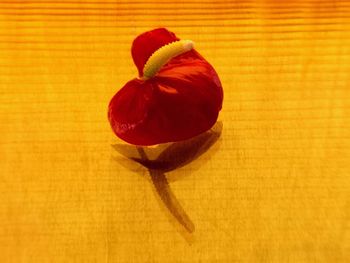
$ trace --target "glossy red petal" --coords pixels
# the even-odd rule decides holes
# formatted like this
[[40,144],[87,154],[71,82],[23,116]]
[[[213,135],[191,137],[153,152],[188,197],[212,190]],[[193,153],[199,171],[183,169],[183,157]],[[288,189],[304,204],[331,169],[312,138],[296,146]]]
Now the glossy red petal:
[[204,62],[189,62],[178,67],[173,68],[167,72],[164,71],[153,79],[156,84],[153,97],[156,102],[154,108],[154,114],[147,124],[154,128],[158,131],[157,137],[149,138],[151,144],[184,140],[195,136],[211,128],[215,123],[222,106],[222,100],[223,98],[221,85],[218,77],[216,73],[208,63]]
[[133,79],[124,85],[124,87],[117,92],[111,100],[109,105],[108,116],[113,131],[124,140],[124,136],[127,142],[131,139],[127,139],[128,133],[143,122],[144,122],[147,116],[152,100],[152,85],[146,85],[144,81],[137,79]]
[[138,70],[140,78],[143,74],[143,68],[145,64],[149,58],[156,50],[165,45],[174,41],[179,40],[175,35],[175,34],[171,32],[164,28],[159,28],[144,33],[135,38],[133,42],[131,51],[134,62]]
[[163,70],[155,77],[143,82],[142,80],[134,80],[128,83],[115,95],[110,104],[109,117],[113,129],[118,136],[129,143],[139,145],[150,145],[187,139],[199,134],[211,128],[215,123],[222,105],[223,94],[219,79],[213,68],[205,61],[187,59],[180,64],[169,66]]

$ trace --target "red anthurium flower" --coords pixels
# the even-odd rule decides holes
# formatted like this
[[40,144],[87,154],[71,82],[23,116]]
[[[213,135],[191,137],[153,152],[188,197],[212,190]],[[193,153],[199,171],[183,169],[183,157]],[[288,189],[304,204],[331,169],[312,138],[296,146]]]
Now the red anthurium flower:
[[139,35],[134,41],[132,47],[132,56],[139,73],[139,78],[135,78],[126,83],[115,95],[110,102],[108,115],[111,126],[116,135],[128,143],[139,145],[149,145],[184,140],[195,136],[211,128],[215,123],[222,106],[223,96],[223,90],[218,76],[214,69],[198,52],[193,49],[193,42],[188,40],[181,40],[173,33],[164,28],[159,28]]

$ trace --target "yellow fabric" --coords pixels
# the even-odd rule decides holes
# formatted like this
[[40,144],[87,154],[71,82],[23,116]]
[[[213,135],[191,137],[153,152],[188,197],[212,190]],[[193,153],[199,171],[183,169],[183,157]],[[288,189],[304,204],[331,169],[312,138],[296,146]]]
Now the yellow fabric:
[[[216,1],[200,0],[178,1],[67,1],[38,1],[0,0],[0,262],[349,262],[350,258],[350,42],[350,1]],[[130,54],[130,45],[136,35],[159,26],[167,27],[183,39],[192,39],[196,44],[196,48],[216,69],[222,81],[225,93],[224,105],[220,116],[223,126],[221,137],[212,148],[187,166],[169,173],[170,187],[195,226],[194,234],[186,233],[168,212],[155,191],[146,170],[117,152],[111,145],[120,143],[111,131],[107,118],[107,106],[110,99],[125,82],[138,75]]]

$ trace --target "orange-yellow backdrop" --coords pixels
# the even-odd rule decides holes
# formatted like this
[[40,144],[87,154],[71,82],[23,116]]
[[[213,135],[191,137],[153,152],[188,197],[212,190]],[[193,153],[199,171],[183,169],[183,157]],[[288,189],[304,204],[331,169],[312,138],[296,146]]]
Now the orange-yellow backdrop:
[[[350,258],[350,73],[350,1],[215,1],[203,0],[155,1],[108,1],[0,0],[0,262],[349,262]],[[112,95],[128,80],[137,75],[130,54],[130,44],[138,33],[160,26],[166,26],[182,38],[195,40],[197,48],[215,67],[221,78],[225,92],[224,106],[220,118],[224,126],[222,136],[213,149],[191,164],[172,173],[182,176],[171,184],[172,189],[196,226],[195,234],[188,236],[181,232],[159,201],[149,181],[145,179],[146,171],[117,154],[110,145],[118,141],[111,131],[106,116],[107,105]]]

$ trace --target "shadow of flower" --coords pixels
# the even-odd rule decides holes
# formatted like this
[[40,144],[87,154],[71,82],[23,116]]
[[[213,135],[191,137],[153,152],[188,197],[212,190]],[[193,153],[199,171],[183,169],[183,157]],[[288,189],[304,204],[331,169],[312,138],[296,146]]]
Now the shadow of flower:
[[191,220],[182,207],[173,193],[170,187],[165,173],[166,173],[184,166],[192,162],[211,148],[219,139],[222,131],[222,122],[217,122],[210,130],[190,139],[183,141],[158,145],[154,147],[148,147],[136,146],[125,144],[118,144],[112,145],[115,150],[127,158],[136,162],[147,168],[154,186],[160,198],[167,209],[177,221],[180,224],[191,234],[195,228]]

